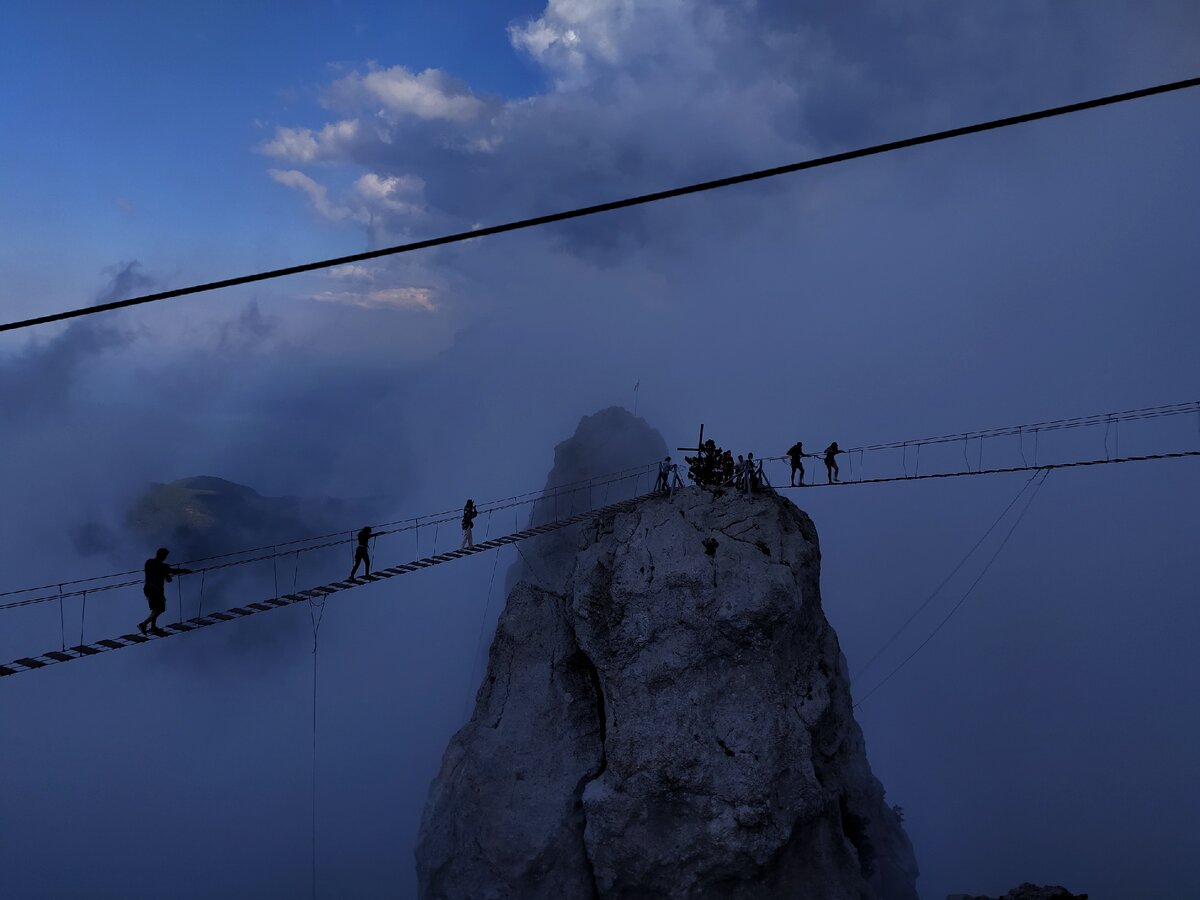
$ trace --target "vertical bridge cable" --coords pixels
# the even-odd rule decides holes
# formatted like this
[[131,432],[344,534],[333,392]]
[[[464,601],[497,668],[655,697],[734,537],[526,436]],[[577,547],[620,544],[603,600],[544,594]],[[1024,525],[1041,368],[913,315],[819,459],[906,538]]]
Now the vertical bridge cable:
[[864,703],[896,674],[928,644],[964,603],[979,584],[1002,551],[1028,511],[1050,472],[1048,468],[1042,470],[1031,478],[1031,483],[1040,474],[1041,480],[1037,481],[1032,492],[1010,528],[997,548],[976,578],[967,589],[959,600],[926,638],[903,660],[893,669],[864,696],[853,705],[860,710]]
[[80,637],[79,646],[83,646],[85,643],[84,639],[86,615],[87,590],[82,591],[81,617],[80,630]]
[[315,900],[317,893],[316,885],[317,869],[317,752],[318,646],[319,629],[324,615],[326,599],[323,594],[318,602],[309,597],[308,604],[313,634],[313,643],[312,656],[313,664],[311,717],[312,727],[311,756],[311,874],[311,896]]
[[63,608],[62,585],[58,585],[58,602],[60,614],[60,624],[61,650],[65,652],[65,621]]
[[486,624],[501,548],[497,547],[495,554],[488,590],[485,600],[485,606],[482,614],[475,652],[470,672],[464,716],[470,716],[470,704],[476,671],[482,646]]

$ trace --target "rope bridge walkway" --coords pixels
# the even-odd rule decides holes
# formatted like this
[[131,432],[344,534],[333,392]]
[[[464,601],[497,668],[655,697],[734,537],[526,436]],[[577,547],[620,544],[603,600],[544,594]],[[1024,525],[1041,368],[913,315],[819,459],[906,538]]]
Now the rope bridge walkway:
[[252,603],[166,625],[162,634],[129,634],[19,659],[0,667],[0,677],[42,669],[51,665],[68,662],[175,636],[220,623],[240,620],[250,616],[299,603],[323,601],[330,595],[353,588],[417,571],[542,535],[590,520],[625,511],[654,495],[645,494],[536,527],[532,527],[462,549],[418,559],[364,576],[335,582],[257,602]]

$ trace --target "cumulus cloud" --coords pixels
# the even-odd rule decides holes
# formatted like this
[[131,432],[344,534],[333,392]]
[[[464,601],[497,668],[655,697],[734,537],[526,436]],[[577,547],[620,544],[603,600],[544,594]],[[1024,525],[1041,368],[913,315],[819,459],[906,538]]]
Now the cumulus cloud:
[[323,162],[338,162],[353,158],[354,147],[365,137],[358,119],[346,119],[324,125],[317,133],[307,128],[278,127],[273,139],[260,145],[259,150],[266,155],[298,163]]
[[364,74],[354,72],[332,83],[324,94],[325,105],[337,109],[371,109],[378,115],[399,119],[410,117],[426,120],[468,121],[477,117],[485,110],[486,104],[464,84],[441,70],[431,68],[415,74],[401,64],[385,69],[373,67]]

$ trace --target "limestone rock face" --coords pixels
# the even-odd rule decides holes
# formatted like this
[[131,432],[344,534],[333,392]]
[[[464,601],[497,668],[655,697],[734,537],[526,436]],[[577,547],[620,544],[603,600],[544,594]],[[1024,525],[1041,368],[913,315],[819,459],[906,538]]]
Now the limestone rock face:
[[792,900],[916,900],[917,868],[909,841],[868,765],[861,731],[853,718],[844,658],[821,608],[817,532],[807,515],[775,494],[719,494],[691,488],[573,531],[574,553],[562,564],[540,557],[514,586],[500,620],[472,718],[452,740],[428,798],[416,855],[420,895],[431,900],[522,898],[788,898]]

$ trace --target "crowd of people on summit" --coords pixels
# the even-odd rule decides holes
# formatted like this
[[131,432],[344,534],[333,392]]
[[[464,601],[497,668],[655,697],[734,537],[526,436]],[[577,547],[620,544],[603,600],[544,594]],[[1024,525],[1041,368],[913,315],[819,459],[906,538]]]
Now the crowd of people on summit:
[[[763,460],[756,461],[753,453],[739,454],[735,460],[731,451],[719,448],[710,438],[698,448],[696,456],[683,457],[689,467],[688,476],[695,484],[712,487],[731,487],[748,493],[770,485],[763,468]],[[835,440],[820,454],[805,454],[802,442],[797,441],[785,454],[790,462],[790,487],[805,486],[805,469],[803,463],[804,457],[823,458],[829,483],[839,481],[840,472],[836,458],[842,451]],[[678,465],[668,456],[659,464],[658,475],[654,490],[663,493],[673,493],[674,489],[683,485],[678,473]]]

